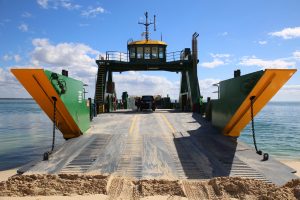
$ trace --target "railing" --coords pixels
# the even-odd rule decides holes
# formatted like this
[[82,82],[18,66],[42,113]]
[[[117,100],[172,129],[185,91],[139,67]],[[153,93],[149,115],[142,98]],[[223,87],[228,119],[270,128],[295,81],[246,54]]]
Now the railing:
[[181,57],[183,57],[182,55],[183,51],[176,51],[174,52],[166,53],[166,61],[169,62],[176,61],[185,60]]
[[[106,54],[106,58],[104,58],[101,56],[99,56],[100,61],[101,60],[106,59],[104,60],[118,61],[125,62],[129,62],[129,55],[128,53],[113,51],[107,51]],[[166,62],[170,62],[184,60],[188,60],[189,58],[188,56],[184,56],[184,50],[180,51],[178,51],[167,53],[166,54]],[[149,59],[144,59],[147,60]]]
[[119,52],[115,51],[110,51],[106,52],[106,60],[120,61],[125,62],[129,62],[129,57],[128,53]]

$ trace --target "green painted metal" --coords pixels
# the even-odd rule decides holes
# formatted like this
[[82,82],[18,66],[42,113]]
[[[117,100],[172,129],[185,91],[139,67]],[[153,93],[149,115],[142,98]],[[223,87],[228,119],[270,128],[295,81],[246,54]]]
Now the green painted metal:
[[212,124],[219,129],[223,129],[248,95],[256,84],[263,74],[263,71],[259,71],[245,75],[222,81],[219,84],[219,91],[220,99],[211,101],[212,107]]
[[128,109],[128,93],[127,92],[123,92],[122,95],[122,100],[124,109]]
[[72,117],[79,127],[82,133],[84,133],[90,126],[90,109],[88,104],[88,100],[84,99],[84,87],[82,82],[72,78],[65,76],[46,70],[45,69],[45,73],[48,78],[58,94]]

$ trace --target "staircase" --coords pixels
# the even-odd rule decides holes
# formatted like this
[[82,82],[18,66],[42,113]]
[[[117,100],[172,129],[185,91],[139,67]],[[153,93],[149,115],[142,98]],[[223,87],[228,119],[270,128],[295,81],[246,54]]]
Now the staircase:
[[96,83],[95,92],[95,102],[99,104],[98,105],[104,104],[104,100],[105,86],[104,88],[105,82],[105,78],[106,80],[105,73],[105,67],[102,65],[100,65],[98,69],[97,79]]

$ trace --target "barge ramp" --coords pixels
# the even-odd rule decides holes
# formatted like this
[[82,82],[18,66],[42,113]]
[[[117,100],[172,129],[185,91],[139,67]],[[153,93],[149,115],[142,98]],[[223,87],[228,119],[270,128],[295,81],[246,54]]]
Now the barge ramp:
[[102,114],[94,118],[90,128],[84,136],[67,140],[64,144],[56,149],[48,161],[40,160],[26,165],[19,169],[18,173],[31,174],[60,174],[64,173],[89,174],[100,174],[133,177],[137,179],[208,179],[221,176],[243,177],[260,180],[278,185],[282,185],[291,180],[297,178],[294,170],[278,161],[271,156],[268,161],[262,161],[262,156],[257,155],[253,148],[238,140],[223,135],[198,114],[187,112],[177,112],[173,110],[158,110],[154,112],[136,112],[126,110]]

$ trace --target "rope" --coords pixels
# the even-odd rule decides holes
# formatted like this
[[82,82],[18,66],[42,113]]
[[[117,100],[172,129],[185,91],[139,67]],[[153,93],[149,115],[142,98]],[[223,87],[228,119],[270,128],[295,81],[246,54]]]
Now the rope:
[[[262,151],[260,150],[258,150],[256,141],[255,132],[254,120],[253,107],[255,96],[251,96],[250,98],[251,104],[250,103],[251,107],[251,125],[252,131],[253,141],[255,148],[257,154],[262,155]],[[264,153],[263,156],[263,160],[261,161],[265,161],[269,159],[269,157],[268,153]]]

